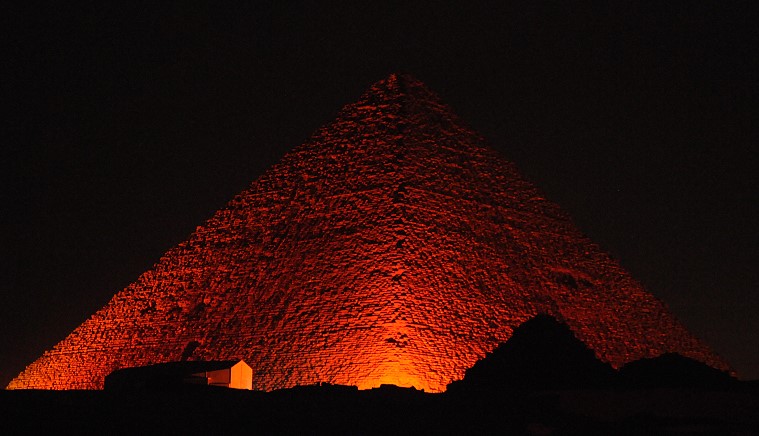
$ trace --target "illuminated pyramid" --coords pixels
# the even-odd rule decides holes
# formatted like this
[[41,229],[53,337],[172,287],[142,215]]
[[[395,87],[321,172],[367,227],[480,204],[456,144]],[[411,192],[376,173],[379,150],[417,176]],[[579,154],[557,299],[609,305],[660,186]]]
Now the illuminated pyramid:
[[618,367],[632,360],[674,351],[724,370],[728,365],[694,337],[651,295],[612,259],[576,229],[571,220],[455,116],[436,96],[411,77],[393,75],[371,87],[356,103],[346,106],[335,120],[287,155],[140,277],[11,382],[8,388],[102,389],[105,376],[116,369],[180,360],[245,360],[253,369],[253,389],[269,390],[319,382],[374,387],[386,383],[439,392],[510,335],[519,324],[541,312],[561,320],[604,361]]

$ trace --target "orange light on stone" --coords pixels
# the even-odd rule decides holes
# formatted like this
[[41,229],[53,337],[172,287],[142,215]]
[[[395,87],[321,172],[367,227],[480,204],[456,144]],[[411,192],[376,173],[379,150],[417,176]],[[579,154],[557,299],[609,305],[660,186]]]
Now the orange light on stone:
[[369,388],[392,384],[439,392],[500,343],[508,339],[516,326],[540,312],[562,321],[603,360],[617,367],[634,360],[673,351],[725,370],[729,365],[685,329],[664,306],[596,245],[575,228],[568,216],[471,131],[432,93],[411,77],[392,75],[369,89],[356,103],[344,107],[335,121],[318,130],[307,142],[293,150],[176,247],[52,349],[31,364],[9,384],[9,388],[70,389],[102,389],[105,376],[116,369],[179,360],[245,360],[252,368],[252,388],[267,390],[324,382]]
[[[386,384],[409,388],[411,387],[427,391],[434,391],[431,386],[426,385],[417,378],[408,374],[408,363],[393,361],[386,364],[380,367],[380,371],[382,375],[379,380],[379,385]],[[377,387],[376,383],[375,385],[369,387]]]

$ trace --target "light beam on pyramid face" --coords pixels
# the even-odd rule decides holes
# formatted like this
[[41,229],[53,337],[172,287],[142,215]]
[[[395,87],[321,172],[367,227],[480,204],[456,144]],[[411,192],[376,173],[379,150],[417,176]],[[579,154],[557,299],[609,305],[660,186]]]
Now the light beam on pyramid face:
[[8,388],[102,389],[105,376],[116,369],[180,360],[244,360],[253,368],[253,388],[267,390],[324,382],[370,388],[386,383],[438,392],[510,336],[517,325],[542,312],[561,320],[604,361],[617,368],[633,360],[673,351],[725,370],[730,366],[691,334],[650,294],[611,258],[576,229],[565,213],[518,173],[513,164],[503,159],[420,82],[408,76],[392,75],[378,83],[260,177],[123,291],[15,378]]

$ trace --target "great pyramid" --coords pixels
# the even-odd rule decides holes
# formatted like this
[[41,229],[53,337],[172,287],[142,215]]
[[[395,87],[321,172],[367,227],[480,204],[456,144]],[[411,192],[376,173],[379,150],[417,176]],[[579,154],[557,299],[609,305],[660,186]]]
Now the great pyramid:
[[539,313],[548,314],[563,322],[604,361],[617,368],[630,361],[673,351],[727,371],[729,365],[689,333],[662,304],[574,226],[566,214],[516,171],[421,83],[408,76],[392,75],[372,86],[358,101],[343,108],[338,117],[282,159],[131,284],[52,349],[43,354],[12,381],[7,388],[72,389],[102,389],[105,376],[116,369],[180,360],[245,360],[254,369],[254,389],[268,390],[324,382],[370,388],[385,383],[439,392],[500,343],[506,341],[517,326]]

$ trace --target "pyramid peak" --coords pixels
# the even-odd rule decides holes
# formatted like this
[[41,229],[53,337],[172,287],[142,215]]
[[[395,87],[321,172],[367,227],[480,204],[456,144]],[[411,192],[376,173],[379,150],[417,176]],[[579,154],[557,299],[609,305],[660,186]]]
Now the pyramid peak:
[[412,75],[407,73],[390,73],[387,77],[376,82],[371,86],[364,95],[380,94],[386,98],[397,98],[397,97],[427,100],[430,99],[440,103],[440,98],[428,88],[426,84]]
[[402,86],[404,85],[421,86],[426,86],[422,81],[418,79],[410,73],[398,72],[393,72],[384,79],[382,80],[392,83],[396,83]]

